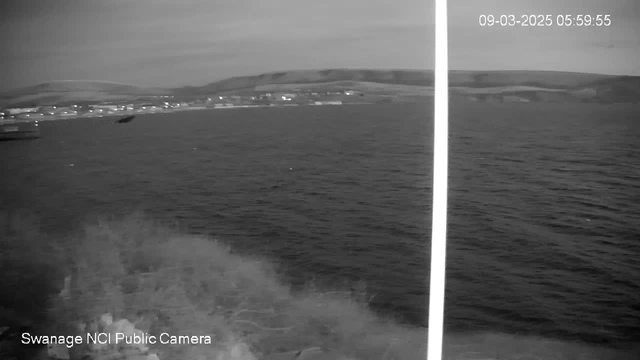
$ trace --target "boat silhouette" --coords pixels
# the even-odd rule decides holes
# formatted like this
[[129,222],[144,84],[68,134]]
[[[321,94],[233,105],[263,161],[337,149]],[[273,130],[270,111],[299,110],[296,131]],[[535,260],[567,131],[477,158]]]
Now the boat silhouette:
[[130,115],[132,116],[127,116],[118,120],[117,119],[117,123],[127,123],[133,121],[135,117],[134,115]]

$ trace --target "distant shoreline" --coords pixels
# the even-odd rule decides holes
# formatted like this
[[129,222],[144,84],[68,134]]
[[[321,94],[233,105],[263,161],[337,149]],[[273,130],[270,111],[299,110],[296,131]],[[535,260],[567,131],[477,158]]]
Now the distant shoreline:
[[129,116],[161,114],[189,111],[208,110],[223,110],[247,108],[275,108],[298,107],[336,106],[353,105],[372,105],[376,103],[357,102],[359,103],[326,104],[319,105],[313,104],[306,105],[292,104],[270,105],[239,105],[220,107],[191,107],[176,109],[164,109],[152,111],[144,111],[140,112],[134,111],[125,111],[115,114],[84,114],[78,115],[56,116],[36,117],[29,119],[10,119],[17,121],[36,121],[40,122],[47,121],[53,121],[79,119],[100,118],[115,118]]

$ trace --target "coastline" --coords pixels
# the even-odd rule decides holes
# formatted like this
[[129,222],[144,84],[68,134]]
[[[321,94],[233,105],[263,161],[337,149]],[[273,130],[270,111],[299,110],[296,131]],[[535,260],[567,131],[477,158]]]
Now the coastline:
[[224,110],[246,108],[272,108],[295,107],[339,106],[350,105],[373,105],[374,103],[361,102],[353,103],[331,104],[289,104],[267,105],[238,105],[219,107],[196,106],[174,109],[162,109],[150,111],[124,111],[116,113],[100,114],[90,114],[86,113],[77,115],[69,115],[47,116],[32,117],[28,119],[4,119],[4,121],[23,121],[21,122],[36,121],[40,122],[49,121],[54,121],[75,119],[96,118],[104,118],[119,117],[155,114],[162,114],[189,111],[216,110]]

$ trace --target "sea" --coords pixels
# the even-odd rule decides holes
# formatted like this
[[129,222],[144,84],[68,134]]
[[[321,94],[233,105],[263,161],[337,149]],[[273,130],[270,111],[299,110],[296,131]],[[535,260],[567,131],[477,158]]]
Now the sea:
[[[282,265],[294,286],[313,279],[323,283],[364,282],[374,311],[410,325],[427,325],[432,188],[433,105],[424,103],[211,110],[140,115],[130,124],[115,124],[114,118],[71,119],[40,123],[42,136],[39,140],[0,142],[1,169],[0,206],[9,210],[27,210],[36,215],[47,232],[62,232],[80,228],[88,216],[118,216],[141,210],[158,219],[177,223],[189,233],[206,234],[230,244],[236,252],[265,256]],[[449,193],[445,331],[449,333],[497,332],[605,344],[640,343],[640,104],[470,103],[450,104]]]

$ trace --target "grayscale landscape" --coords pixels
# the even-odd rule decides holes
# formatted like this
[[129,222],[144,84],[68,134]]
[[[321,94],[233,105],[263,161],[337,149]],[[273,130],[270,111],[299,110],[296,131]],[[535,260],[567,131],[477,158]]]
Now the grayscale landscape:
[[[434,120],[434,4],[417,0],[348,2],[157,0],[10,0],[0,5],[0,32],[5,44],[0,62],[0,289],[0,359],[139,360],[425,360],[427,343],[431,234]],[[640,69],[639,10],[634,1],[455,1],[449,1],[449,190],[443,360],[640,359],[640,245],[636,222],[640,209]],[[572,14],[611,14],[611,26],[481,27],[477,17],[486,14]]]

